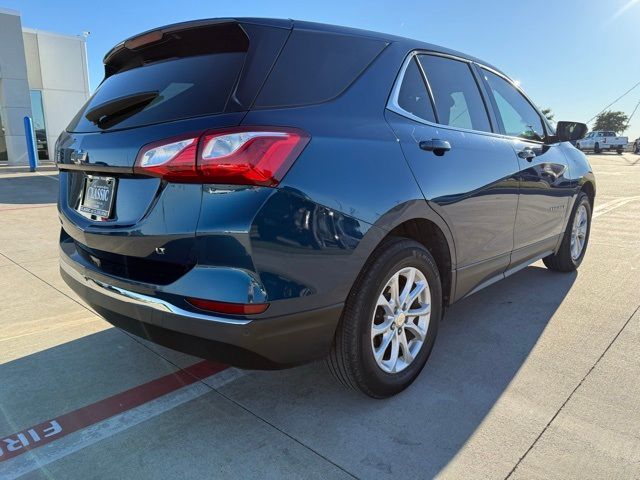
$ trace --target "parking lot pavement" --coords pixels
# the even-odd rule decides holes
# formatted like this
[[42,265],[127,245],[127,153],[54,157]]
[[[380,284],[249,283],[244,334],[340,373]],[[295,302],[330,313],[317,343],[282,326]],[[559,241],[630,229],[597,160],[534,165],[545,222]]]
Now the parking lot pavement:
[[597,177],[597,197],[589,250],[577,274],[553,274],[539,262],[451,307],[443,321],[432,357],[414,386],[394,398],[378,402],[342,388],[328,374],[322,362],[277,372],[239,371],[158,347],[110,327],[71,292],[59,277],[57,263],[57,173],[49,168],[35,174],[0,168],[0,449],[0,478],[177,478],[354,478],[433,478],[640,478],[640,252],[640,155],[589,155]]

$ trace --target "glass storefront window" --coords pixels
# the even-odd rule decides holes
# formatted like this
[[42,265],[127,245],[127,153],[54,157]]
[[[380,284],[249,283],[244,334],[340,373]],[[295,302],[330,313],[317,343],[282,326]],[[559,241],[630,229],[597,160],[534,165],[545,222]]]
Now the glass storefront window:
[[7,154],[7,142],[4,137],[4,128],[2,125],[2,115],[0,115],[0,161],[4,161],[5,163],[8,159],[9,161],[9,156]]
[[39,90],[31,90],[30,93],[31,101],[32,117],[34,128],[35,137],[39,160],[48,159],[48,145],[46,131],[45,120],[42,99],[42,92]]

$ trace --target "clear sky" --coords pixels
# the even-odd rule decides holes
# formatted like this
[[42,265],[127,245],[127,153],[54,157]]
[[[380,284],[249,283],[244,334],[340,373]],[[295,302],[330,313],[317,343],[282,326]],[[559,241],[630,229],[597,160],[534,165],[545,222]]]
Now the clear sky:
[[[290,18],[336,24],[391,33],[446,46],[478,57],[495,65],[517,80],[538,106],[552,108],[558,120],[586,121],[640,80],[640,0],[541,0],[535,1],[509,0],[404,0],[390,1],[378,0],[268,1],[246,0],[216,1],[176,0],[168,1],[102,0],[0,0],[0,6],[21,11],[23,26],[73,35],[91,31],[87,42],[91,89],[95,89],[102,78],[102,57],[113,45],[134,34],[165,24],[200,18],[244,16]],[[640,86],[611,108],[630,114],[640,99]],[[634,139],[640,136],[640,108],[625,134]]]

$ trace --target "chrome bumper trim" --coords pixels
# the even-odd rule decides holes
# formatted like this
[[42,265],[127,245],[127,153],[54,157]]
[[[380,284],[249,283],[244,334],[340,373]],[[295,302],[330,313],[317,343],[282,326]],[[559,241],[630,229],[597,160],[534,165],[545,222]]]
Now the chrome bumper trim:
[[83,275],[71,265],[61,258],[60,265],[61,269],[75,280],[85,286],[101,294],[120,301],[150,308],[163,312],[189,318],[219,323],[237,325],[245,325],[251,323],[252,320],[223,318],[211,315],[197,313],[185,310],[164,300],[137,293],[132,291],[120,288]]

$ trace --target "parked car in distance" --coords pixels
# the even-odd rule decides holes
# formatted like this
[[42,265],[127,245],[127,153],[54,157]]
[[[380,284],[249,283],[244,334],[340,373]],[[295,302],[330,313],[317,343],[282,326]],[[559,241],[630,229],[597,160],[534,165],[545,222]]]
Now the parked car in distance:
[[622,154],[628,143],[628,138],[624,137],[616,136],[616,133],[612,131],[594,131],[589,133],[582,139],[576,142],[576,147],[581,150],[592,150],[597,154],[603,151],[615,151],[619,154]]
[[379,33],[299,21],[245,18],[204,20],[165,26],[125,40],[105,55],[105,79],[58,140],[55,153],[59,172],[60,262],[62,278],[99,314],[116,326],[171,348],[247,368],[284,368],[323,357],[338,380],[377,399],[396,394],[415,381],[431,352],[446,307],[542,258],[549,270],[567,272],[577,269],[586,254],[596,185],[587,157],[570,144],[586,133],[586,124],[559,121],[555,131],[515,83],[487,62],[435,45]]
[[640,137],[636,139],[633,144],[633,152],[639,154],[640,154]]

